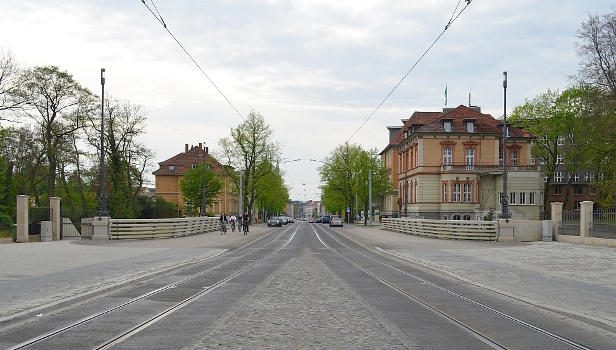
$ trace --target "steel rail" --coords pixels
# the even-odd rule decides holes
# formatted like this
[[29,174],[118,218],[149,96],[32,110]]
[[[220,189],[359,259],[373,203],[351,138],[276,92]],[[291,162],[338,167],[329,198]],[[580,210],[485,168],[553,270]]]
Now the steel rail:
[[[232,262],[239,260],[252,252],[247,253],[204,270],[180,280],[143,294],[103,311],[84,317],[72,323],[17,344],[7,350],[18,350],[50,338],[61,333],[118,310],[136,302],[169,289],[171,289],[205,274],[220,268]],[[255,261],[260,262],[266,257],[270,256],[287,245],[290,240],[288,240],[283,246],[277,249],[272,253],[266,255]],[[278,236],[264,243],[260,248],[263,248],[276,241]],[[216,255],[210,258],[194,263],[199,264],[204,262],[222,256]],[[290,226],[271,232],[281,231],[281,237]],[[296,229],[290,239],[294,237]],[[220,281],[209,287],[217,285]],[[261,243],[261,241],[257,241],[256,244]],[[249,265],[251,268],[255,263]],[[201,294],[209,289],[200,292]],[[188,266],[182,267],[187,268]],[[186,298],[190,299],[191,297]]]
[[[396,271],[430,286],[441,291],[451,295],[496,314],[509,320],[519,324],[576,348],[582,350],[593,350],[593,349],[569,339],[554,333],[542,327],[530,323],[521,319],[498,310],[446,288],[411,273],[402,270],[392,265],[375,258],[353,248],[337,239],[324,229],[323,232],[327,234],[330,238],[342,246],[360,255]],[[360,267],[355,263],[346,257],[341,253],[326,245],[331,250],[335,252],[355,266]],[[378,280],[391,286],[398,291],[398,287],[375,276]],[[364,270],[362,266],[361,270],[371,275],[374,273]],[[315,233],[321,242],[323,242],[315,231]],[[462,324],[461,322],[451,318],[456,322]]]

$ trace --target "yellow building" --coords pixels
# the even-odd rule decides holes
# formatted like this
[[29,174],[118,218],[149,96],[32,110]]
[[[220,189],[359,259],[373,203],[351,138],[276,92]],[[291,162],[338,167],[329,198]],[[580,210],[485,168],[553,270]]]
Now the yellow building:
[[185,173],[192,168],[197,168],[205,159],[207,164],[214,174],[219,177],[223,185],[221,191],[211,206],[207,206],[207,213],[212,213],[219,216],[222,212],[238,215],[238,201],[237,190],[235,185],[228,176],[227,172],[224,167],[214,158],[209,153],[208,147],[203,148],[203,146],[200,142],[198,146],[193,146],[185,145],[185,151],[159,163],[159,169],[153,172],[155,176],[155,195],[177,205],[180,211],[179,215],[183,217],[185,206],[185,202],[179,187],[181,181]]
[[[386,155],[390,149],[396,149],[398,158],[397,179],[398,200],[400,216],[420,217],[436,219],[480,219],[491,213],[498,215],[501,210],[500,198],[502,190],[502,122],[487,114],[481,113],[479,107],[461,107],[446,109],[441,112],[416,112],[408,119],[382,155]],[[511,217],[519,219],[540,219],[543,193],[543,176],[531,155],[531,144],[535,136],[523,130],[510,126],[507,145],[508,193]]]

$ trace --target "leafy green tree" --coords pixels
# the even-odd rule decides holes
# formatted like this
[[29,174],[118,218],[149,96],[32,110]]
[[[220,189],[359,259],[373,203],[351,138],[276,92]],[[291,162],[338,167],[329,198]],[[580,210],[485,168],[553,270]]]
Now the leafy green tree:
[[272,164],[270,163],[269,173],[260,180],[258,186],[260,190],[255,203],[258,209],[265,211],[264,218],[269,216],[270,214],[282,212],[286,205],[289,198],[288,190],[284,184],[282,177]]
[[[202,194],[204,170],[204,165],[202,162],[198,167],[187,171],[180,183],[180,188],[186,204],[186,210],[187,216],[194,216],[198,214],[202,204]],[[221,191],[223,185],[221,181],[207,166],[205,170],[206,190],[206,205],[211,205],[214,199]]]
[[265,189],[261,186],[262,179],[270,174],[272,162],[280,158],[280,145],[273,140],[273,133],[270,126],[266,123],[265,118],[258,113],[252,111],[239,126],[231,129],[231,135],[218,141],[221,151],[219,158],[223,160],[230,177],[238,189],[240,185],[239,172],[232,169],[242,169],[243,177],[242,185],[243,205],[242,211],[252,216],[252,211],[256,200]]

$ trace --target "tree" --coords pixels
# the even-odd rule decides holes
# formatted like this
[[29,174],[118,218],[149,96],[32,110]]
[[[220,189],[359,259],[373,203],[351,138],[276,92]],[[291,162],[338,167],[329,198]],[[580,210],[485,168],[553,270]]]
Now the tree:
[[0,121],[5,120],[7,111],[18,109],[23,103],[23,100],[17,99],[15,97],[15,91],[18,85],[19,69],[13,55],[9,52],[2,51],[0,54]]
[[[391,184],[386,170],[381,162],[374,158],[375,149],[368,151],[364,150],[358,145],[351,145],[347,143],[338,146],[326,160],[325,164],[319,169],[322,183],[322,202],[329,212],[341,214],[346,212],[346,207],[350,207],[355,212],[355,200],[367,214],[369,208],[369,176],[372,171],[372,182],[373,202],[378,202],[378,198],[387,194],[391,189]],[[346,221],[352,221],[352,215]]]
[[252,210],[257,197],[265,190],[260,186],[263,179],[270,173],[271,163],[280,158],[280,145],[273,140],[273,133],[270,127],[259,113],[251,112],[244,121],[236,128],[231,128],[231,135],[219,141],[221,152],[219,159],[223,159],[231,179],[239,190],[239,172],[231,170],[236,166],[243,170],[242,192],[243,196],[243,206],[242,210],[252,216]]
[[[105,169],[106,189],[109,198],[108,205],[109,213],[116,217],[124,217],[131,218],[137,216],[138,210],[135,206],[145,179],[145,171],[151,163],[153,156],[153,152],[137,139],[144,134],[147,118],[142,107],[128,102],[109,99],[105,101],[106,106],[104,119],[105,127],[104,131],[106,159]],[[97,156],[100,157],[100,120],[92,115],[89,119],[89,126],[87,130],[89,143],[97,149]]]
[[84,119],[91,113],[95,107],[94,96],[90,91],[83,87],[68,73],[60,70],[54,66],[44,66],[26,70],[21,74],[21,85],[12,92],[13,97],[22,103],[24,113],[35,122],[39,129],[41,135],[40,139],[42,150],[45,155],[47,163],[47,188],[49,196],[55,196],[56,180],[59,160],[67,137],[84,126]]
[[582,23],[580,28],[577,32],[577,37],[581,41],[577,43],[577,51],[581,59],[578,74],[574,77],[581,83],[600,88],[610,94],[612,99],[616,97],[616,8],[614,12],[599,16],[594,16],[590,15],[587,21]]
[[[194,216],[198,214],[198,210],[202,205],[202,196],[204,169],[204,163],[201,163],[198,167],[187,171],[180,183],[180,187],[186,206],[186,212],[188,216]],[[206,166],[205,173],[206,187],[206,205],[211,205],[214,199],[221,191],[222,187],[222,183],[218,177]]]
[[[288,191],[280,174],[270,162],[269,173],[260,180],[258,186],[260,189],[259,194],[256,199],[255,203],[258,209],[265,210],[264,219],[269,214],[282,212],[286,205],[289,198]],[[293,215],[294,213],[288,214]]]

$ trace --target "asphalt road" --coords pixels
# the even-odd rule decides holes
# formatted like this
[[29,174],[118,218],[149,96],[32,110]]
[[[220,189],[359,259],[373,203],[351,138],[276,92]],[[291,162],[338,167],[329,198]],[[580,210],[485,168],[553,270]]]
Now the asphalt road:
[[3,323],[0,332],[0,349],[318,349],[614,349],[614,338],[598,333],[583,323],[576,323],[565,317],[386,256],[353,241],[339,232],[319,224],[296,223],[277,230],[250,244],[137,282],[128,283],[95,296],[51,307],[44,312],[44,318],[34,315]]

